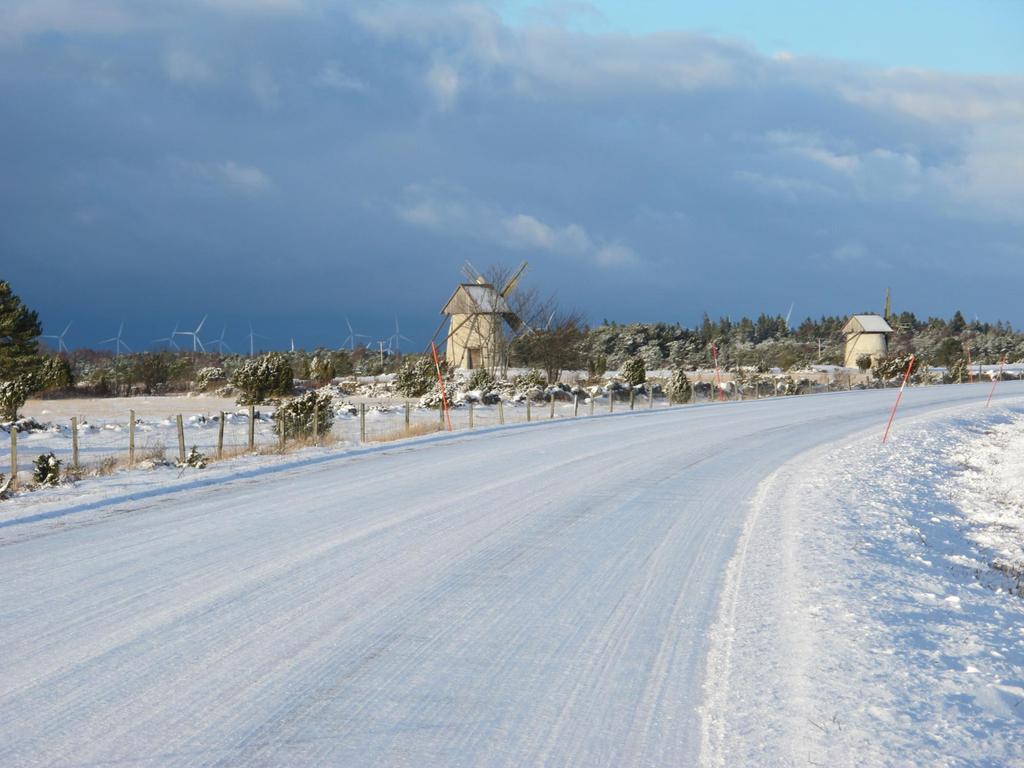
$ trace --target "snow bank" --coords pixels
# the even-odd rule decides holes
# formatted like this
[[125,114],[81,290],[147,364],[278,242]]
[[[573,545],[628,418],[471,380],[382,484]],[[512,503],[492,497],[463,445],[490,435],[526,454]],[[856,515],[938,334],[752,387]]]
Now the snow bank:
[[702,763],[706,765],[1024,765],[1024,600],[1013,592],[1017,581],[992,567],[994,563],[1020,564],[1024,508],[1024,416],[1006,407],[949,413],[939,420],[904,421],[898,439],[883,447],[875,432],[819,455],[809,453],[784,465],[760,485],[737,553],[727,569],[727,583],[712,637],[702,718]]

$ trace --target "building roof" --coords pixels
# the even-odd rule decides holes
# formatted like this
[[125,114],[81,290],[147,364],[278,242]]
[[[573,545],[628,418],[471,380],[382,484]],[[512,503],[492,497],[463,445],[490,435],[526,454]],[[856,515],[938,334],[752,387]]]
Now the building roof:
[[455,314],[499,314],[505,316],[514,316],[506,300],[489,284],[466,283],[459,286],[448,301],[442,310],[442,314],[450,315]]
[[875,314],[852,315],[842,330],[843,334],[876,333],[881,333],[886,334],[895,332],[885,319],[879,315]]

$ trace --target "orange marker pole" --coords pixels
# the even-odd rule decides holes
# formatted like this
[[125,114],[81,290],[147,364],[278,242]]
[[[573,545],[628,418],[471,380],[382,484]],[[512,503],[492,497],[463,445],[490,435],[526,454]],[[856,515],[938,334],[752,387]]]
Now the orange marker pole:
[[997,376],[993,380],[989,395],[986,404],[987,408],[990,404],[991,400],[996,388],[997,383],[1002,377],[1006,358],[1004,356],[1000,362],[999,370]]
[[435,363],[442,400],[442,406],[447,426],[447,431],[452,431],[452,426],[443,378],[440,367],[439,359],[435,343],[431,340],[431,345],[433,357]]
[[891,412],[883,437],[882,444],[886,443],[897,409],[903,395],[904,391],[915,361],[915,356],[911,355],[898,395]]

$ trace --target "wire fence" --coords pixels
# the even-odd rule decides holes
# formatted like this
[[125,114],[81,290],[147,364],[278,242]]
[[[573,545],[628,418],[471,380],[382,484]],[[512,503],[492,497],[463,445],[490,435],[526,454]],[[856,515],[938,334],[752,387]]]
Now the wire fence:
[[[332,426],[295,439],[281,437],[273,408],[246,407],[214,413],[179,414],[157,419],[138,418],[131,409],[122,420],[97,419],[94,423],[85,412],[69,420],[22,433],[12,428],[5,456],[0,456],[0,471],[15,476],[14,484],[29,485],[36,458],[53,453],[71,478],[184,462],[194,448],[206,461],[222,460],[253,453],[280,453],[313,445],[340,448],[387,442],[444,430],[460,431],[523,423],[582,418],[610,412],[661,409],[677,405],[657,390],[626,389],[598,394],[552,395],[546,400],[523,399],[485,404],[464,402],[447,410],[419,407],[411,401],[379,400],[344,405],[335,415]],[[826,381],[810,382],[796,391],[781,391],[777,383],[751,389],[712,387],[699,382],[694,388],[692,403],[763,398],[852,388],[850,382]]]

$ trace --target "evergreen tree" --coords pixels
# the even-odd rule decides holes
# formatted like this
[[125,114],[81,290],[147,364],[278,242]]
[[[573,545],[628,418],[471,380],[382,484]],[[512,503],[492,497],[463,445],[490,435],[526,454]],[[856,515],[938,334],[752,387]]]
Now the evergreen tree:
[[13,293],[8,282],[0,280],[0,380],[12,380],[32,375],[38,370],[41,360],[38,354],[38,339],[42,329],[36,312],[27,308],[18,296]]
[[622,378],[629,384],[634,387],[643,383],[646,379],[646,369],[643,358],[638,355],[628,359],[623,365],[620,371]]

